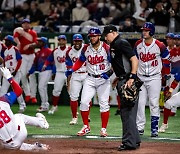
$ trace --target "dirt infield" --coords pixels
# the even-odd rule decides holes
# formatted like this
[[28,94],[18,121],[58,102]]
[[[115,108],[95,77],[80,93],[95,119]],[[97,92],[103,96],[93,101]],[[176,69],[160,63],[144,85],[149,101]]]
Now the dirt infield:
[[51,154],[55,153],[58,154],[63,153],[61,154],[71,153],[84,154],[89,153],[93,154],[102,153],[106,154],[106,153],[110,154],[114,153],[137,154],[162,154],[179,153],[180,151],[179,146],[180,148],[180,143],[171,143],[163,142],[165,143],[159,142],[142,142],[141,146],[139,149],[131,151],[117,151],[117,147],[120,145],[120,141],[97,140],[74,139],[29,139],[25,141],[29,143],[37,142],[37,141],[42,143],[49,144],[51,148],[49,151],[43,152],[26,152],[20,151],[4,150],[4,149],[0,151],[1,154],[20,154],[39,153],[46,153]]

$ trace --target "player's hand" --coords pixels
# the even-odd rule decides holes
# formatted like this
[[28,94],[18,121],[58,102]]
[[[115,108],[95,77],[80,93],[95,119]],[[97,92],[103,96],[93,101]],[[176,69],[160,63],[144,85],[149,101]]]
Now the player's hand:
[[26,75],[27,80],[28,79],[29,79],[30,74],[28,72]]
[[25,45],[23,49],[23,50],[27,50],[29,48],[29,44],[27,45]]
[[11,78],[12,78],[12,76],[9,70],[10,69],[8,69],[5,67],[1,67],[0,70],[2,72],[3,78],[4,76],[7,80]]
[[103,78],[107,80],[108,78],[109,80],[109,76],[105,73],[102,73],[101,76],[101,78]]
[[45,65],[44,64],[41,70],[41,71],[45,71],[45,70],[47,66]]
[[113,89],[117,86],[119,79],[117,76],[112,82],[112,89]]
[[72,69],[70,69],[65,72],[66,77],[67,77],[73,73],[75,71]]
[[172,92],[168,91],[165,96],[165,102],[169,99],[171,98],[172,94]]
[[52,74],[51,79],[54,80],[55,78],[55,74]]
[[134,81],[134,79],[130,79],[126,82],[125,87],[125,88],[128,87],[130,88],[132,85]]

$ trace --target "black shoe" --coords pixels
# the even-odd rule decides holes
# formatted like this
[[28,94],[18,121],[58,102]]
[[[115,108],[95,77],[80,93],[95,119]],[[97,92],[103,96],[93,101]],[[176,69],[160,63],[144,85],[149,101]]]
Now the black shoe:
[[156,132],[155,134],[151,134],[151,137],[158,137],[158,134]]
[[144,134],[144,130],[138,130],[139,134],[139,135],[143,135]]
[[120,115],[120,110],[119,109],[117,110],[116,111],[115,115]]
[[140,148],[140,143],[136,143],[136,149]]
[[122,144],[118,147],[118,151],[129,150],[135,150],[136,148],[128,146],[124,144]]

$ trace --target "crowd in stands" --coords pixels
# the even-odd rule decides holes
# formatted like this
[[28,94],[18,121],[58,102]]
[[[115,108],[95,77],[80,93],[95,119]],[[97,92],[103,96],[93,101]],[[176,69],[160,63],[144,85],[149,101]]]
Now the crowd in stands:
[[129,32],[140,31],[140,27],[147,21],[153,22],[155,24],[157,33],[176,32],[180,31],[180,0],[35,0],[37,1],[29,0],[2,0],[0,3],[1,6],[0,11],[0,27],[3,28],[3,31],[11,31],[21,23],[22,19],[29,18],[31,22],[31,26],[41,26],[43,27],[42,31],[47,32],[59,32],[59,26],[64,25],[71,27],[77,25],[82,27],[87,26],[101,26],[109,24],[113,24],[118,26],[119,31],[125,32]]

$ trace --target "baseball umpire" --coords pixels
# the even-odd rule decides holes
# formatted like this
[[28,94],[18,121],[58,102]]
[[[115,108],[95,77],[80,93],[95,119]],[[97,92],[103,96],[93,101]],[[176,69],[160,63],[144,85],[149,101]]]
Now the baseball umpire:
[[133,150],[137,149],[140,145],[141,142],[139,134],[137,128],[136,123],[137,103],[138,98],[137,96],[135,100],[131,100],[125,99],[122,87],[126,88],[130,88],[133,84],[137,77],[136,74],[138,66],[138,61],[136,56],[127,40],[122,39],[117,31],[116,27],[112,25],[108,25],[104,27],[103,36],[104,34],[105,39],[110,45],[111,61],[113,69],[117,77],[116,78],[113,82],[114,85],[117,85],[118,95],[120,96],[121,104],[120,115],[121,115],[123,131],[122,134],[123,134],[122,139],[122,144],[118,147],[118,151],[127,150]]

